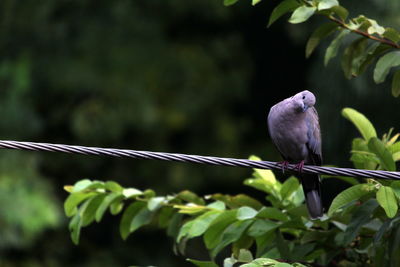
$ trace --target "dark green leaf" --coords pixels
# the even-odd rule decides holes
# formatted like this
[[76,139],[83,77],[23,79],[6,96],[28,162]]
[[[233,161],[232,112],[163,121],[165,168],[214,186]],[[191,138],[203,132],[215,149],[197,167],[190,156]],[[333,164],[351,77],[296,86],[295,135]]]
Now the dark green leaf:
[[373,199],[369,199],[368,201],[364,203],[355,210],[351,219],[351,221],[348,226],[343,237],[342,245],[346,246],[354,240],[354,239],[358,234],[362,226],[364,225],[371,220],[373,212],[378,206],[377,200]]
[[222,238],[222,234],[225,229],[232,223],[237,220],[236,219],[236,215],[237,211],[235,210],[229,210],[231,211],[226,211],[217,217],[206,231],[203,237],[204,241],[206,245],[207,249],[211,249],[217,246],[220,242]]
[[224,4],[225,6],[229,6],[234,4],[239,0],[224,0]]
[[131,222],[129,230],[130,233],[134,232],[136,230],[142,226],[150,223],[152,220],[154,213],[151,211],[145,206],[136,214]]
[[93,222],[94,218],[95,220],[95,215],[97,210],[103,201],[106,196],[107,195],[103,193],[98,195],[96,195],[86,201],[88,201],[88,205],[87,206],[83,212],[81,216],[82,220],[82,227],[86,226]]
[[392,82],[392,94],[394,97],[398,97],[400,94],[400,70],[397,70],[394,74]]
[[352,76],[354,76],[358,75],[361,60],[363,56],[368,40],[367,38],[362,37],[358,39],[357,39],[350,44],[344,51],[341,62],[342,68],[344,72],[345,77],[348,79],[352,78]]
[[124,240],[127,238],[130,233],[131,224],[133,220],[134,217],[144,208],[145,208],[146,204],[145,202],[135,202],[131,204],[125,209],[125,210],[122,216],[120,224],[120,233],[121,235]]
[[275,232],[276,232],[276,244],[279,252],[282,258],[286,259],[291,260],[291,252],[287,241],[283,238],[282,234],[278,228]]
[[267,233],[279,227],[279,224],[276,223],[272,221],[263,219],[257,219],[251,226],[248,230],[248,235],[254,237],[258,237]]
[[342,115],[353,123],[359,131],[365,140],[369,142],[370,138],[375,137],[377,136],[376,131],[374,127],[370,121],[362,114],[355,110],[351,108],[344,108],[342,111]]
[[394,232],[389,242],[389,248],[390,262],[390,266],[400,266],[400,255],[399,251],[400,245],[400,227],[398,227]]
[[348,10],[341,6],[337,5],[338,6],[334,6],[331,8],[329,9],[332,11],[343,21],[345,21],[347,18],[349,13]]
[[185,191],[180,192],[177,197],[185,201],[190,203],[194,203],[198,205],[204,205],[205,203],[203,199],[198,196],[194,193],[188,190],[183,190]]
[[290,19],[289,20],[290,23],[294,24],[301,23],[307,20],[315,13],[316,9],[316,7],[300,6],[293,12]]
[[223,231],[222,235],[221,240],[213,250],[212,248],[211,255],[213,259],[224,247],[225,247],[233,242],[237,241],[242,235],[245,231],[250,225],[253,221],[251,220],[246,220],[244,221],[237,221],[231,224]]
[[325,54],[324,61],[324,65],[327,66],[330,60],[336,56],[339,49],[342,41],[345,36],[350,33],[350,31],[346,29],[347,30],[342,30],[331,43],[328,47]]
[[314,31],[308,41],[306,45],[306,57],[308,58],[312,53],[318,45],[322,39],[328,36],[332,33],[338,29],[338,25],[336,23],[330,22],[332,23],[327,23],[323,24]]
[[271,25],[278,19],[285,14],[294,10],[301,5],[295,0],[284,0],[276,7],[275,7],[270,16],[268,24],[268,28]]
[[393,191],[391,187],[385,186],[381,186],[376,194],[376,198],[381,207],[385,210],[386,215],[390,218],[393,218],[397,213],[398,209],[397,200]]
[[175,213],[172,217],[168,225],[167,231],[167,235],[172,237],[175,238],[176,238],[178,234],[180,229],[180,225],[184,215],[179,213]]
[[374,72],[374,81],[377,83],[381,83],[385,80],[387,75],[392,67],[395,67],[400,65],[400,52],[398,51],[394,51],[386,54],[380,58],[377,62]]
[[358,71],[358,75],[359,74],[363,73],[370,64],[379,56],[392,48],[388,45],[384,44],[380,44],[376,42],[369,46],[363,56],[360,60],[360,66]]
[[394,171],[396,170],[396,166],[391,153],[389,151],[385,146],[381,140],[375,137],[374,137],[369,140],[368,145],[368,146],[370,150],[371,151],[376,154],[376,155],[380,160],[381,167],[386,170],[390,171]]
[[120,202],[124,198],[122,194],[121,193],[113,192],[115,193],[111,193],[106,196],[98,208],[95,215],[95,218],[97,222],[100,222],[105,212],[110,205],[115,201]]
[[353,201],[357,200],[361,197],[369,193],[373,190],[374,190],[373,186],[368,184],[358,184],[347,189],[338,194],[332,202],[328,212],[328,216],[332,216],[336,210]]
[[77,213],[77,207],[80,203],[89,198],[97,194],[95,192],[87,193],[81,192],[77,192],[79,193],[71,193],[66,200],[64,204],[64,210],[67,217],[70,217]]
[[171,221],[171,217],[175,214],[175,209],[172,209],[174,208],[167,206],[163,206],[165,207],[162,207],[159,213],[158,219],[159,221],[159,227],[161,228],[165,228],[169,226],[169,222]]
[[390,28],[386,28],[384,33],[383,36],[384,37],[396,43],[400,41],[400,34],[396,29]]

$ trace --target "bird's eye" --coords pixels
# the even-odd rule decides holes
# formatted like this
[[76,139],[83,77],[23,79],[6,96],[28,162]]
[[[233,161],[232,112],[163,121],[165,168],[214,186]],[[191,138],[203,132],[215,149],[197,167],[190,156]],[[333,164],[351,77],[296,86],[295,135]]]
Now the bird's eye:
[[305,96],[303,95],[302,99],[305,99]]

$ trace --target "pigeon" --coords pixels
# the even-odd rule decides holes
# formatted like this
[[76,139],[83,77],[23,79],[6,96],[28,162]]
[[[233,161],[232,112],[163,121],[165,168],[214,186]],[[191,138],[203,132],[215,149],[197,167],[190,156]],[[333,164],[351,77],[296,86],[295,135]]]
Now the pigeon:
[[323,208],[321,198],[320,179],[319,175],[300,173],[304,164],[322,165],[321,141],[319,121],[317,112],[314,107],[316,100],[314,94],[307,90],[305,90],[274,105],[270,110],[268,117],[268,125],[270,137],[284,159],[283,165],[283,169],[290,163],[297,164],[300,174],[300,179],[302,184],[308,211],[311,219],[320,219],[323,215]]

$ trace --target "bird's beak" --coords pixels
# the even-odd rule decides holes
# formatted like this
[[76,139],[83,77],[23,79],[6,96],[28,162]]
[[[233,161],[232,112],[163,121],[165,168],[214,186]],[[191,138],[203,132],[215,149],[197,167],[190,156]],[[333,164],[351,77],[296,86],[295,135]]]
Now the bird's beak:
[[304,112],[310,107],[308,105],[304,104],[303,108],[303,112]]

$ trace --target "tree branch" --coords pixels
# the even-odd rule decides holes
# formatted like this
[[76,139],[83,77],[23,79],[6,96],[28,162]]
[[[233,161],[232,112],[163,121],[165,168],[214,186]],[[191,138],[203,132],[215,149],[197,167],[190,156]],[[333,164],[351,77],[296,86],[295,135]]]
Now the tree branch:
[[397,49],[400,49],[400,45],[399,45],[392,41],[387,39],[378,37],[370,34],[366,32],[356,29],[352,29],[345,23],[343,21],[336,18],[332,16],[327,17],[332,21],[336,23],[341,27],[349,30],[355,33],[363,36],[372,40],[377,41],[383,44],[385,44]]

